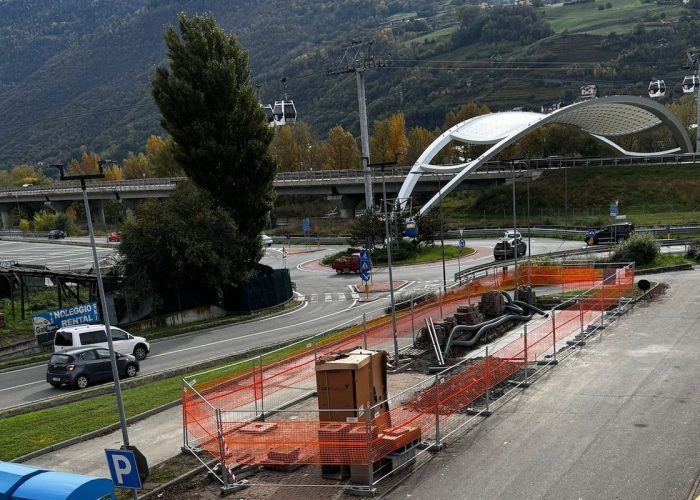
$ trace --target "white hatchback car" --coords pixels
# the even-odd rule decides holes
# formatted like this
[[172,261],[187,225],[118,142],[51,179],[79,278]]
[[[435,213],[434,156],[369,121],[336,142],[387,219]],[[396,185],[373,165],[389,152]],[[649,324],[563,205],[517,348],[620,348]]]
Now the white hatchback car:
[[[59,352],[68,349],[81,346],[108,347],[105,325],[101,324],[95,325],[83,325],[72,327],[65,327],[57,330],[54,340],[54,352]],[[146,358],[150,350],[150,345],[145,338],[131,335],[131,334],[117,327],[110,326],[110,330],[115,351],[124,354],[131,354],[140,361]]]
[[271,247],[271,246],[273,242],[272,238],[264,234],[262,234],[261,237],[262,245],[264,246]]

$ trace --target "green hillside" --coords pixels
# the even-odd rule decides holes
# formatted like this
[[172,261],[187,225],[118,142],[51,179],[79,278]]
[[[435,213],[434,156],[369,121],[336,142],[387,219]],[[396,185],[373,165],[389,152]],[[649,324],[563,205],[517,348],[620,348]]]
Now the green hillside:
[[149,82],[155,66],[164,62],[163,25],[176,22],[177,12],[211,12],[225,29],[236,34],[249,53],[254,83],[259,84],[261,101],[268,103],[281,98],[284,91],[279,79],[288,77],[287,93],[295,101],[300,117],[322,138],[337,123],[359,135],[354,75],[325,76],[352,40],[374,40],[374,54],[392,60],[388,68],[367,71],[367,97],[370,122],[403,110],[408,128],[419,125],[431,130],[442,125],[446,112],[472,100],[498,111],[515,107],[537,110],[543,102],[575,98],[582,84],[597,83],[604,94],[623,93],[644,94],[650,77],[665,78],[668,86],[667,101],[678,99],[684,70],[680,69],[688,46],[700,46],[699,12],[689,8],[627,0],[540,7],[533,12],[516,7],[464,13],[464,4],[447,0],[327,0],[286,0],[221,2],[214,0],[41,1],[37,0],[0,0],[0,112],[5,119],[0,124],[0,168],[20,162],[65,161],[87,149],[120,161],[128,151],[142,150],[147,136],[160,131],[158,115],[149,93]]

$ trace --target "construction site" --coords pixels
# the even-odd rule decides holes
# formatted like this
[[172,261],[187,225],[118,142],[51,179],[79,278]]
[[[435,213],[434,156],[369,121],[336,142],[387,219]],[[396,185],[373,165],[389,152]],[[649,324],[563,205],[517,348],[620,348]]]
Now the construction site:
[[[636,292],[633,264],[564,263],[557,265],[527,265],[517,268],[495,267],[475,274],[427,300],[401,305],[393,316],[359,317],[345,328],[327,332],[235,364],[183,380],[183,449],[198,457],[225,494],[246,489],[251,493],[273,487],[311,487],[371,497],[405,477],[410,471],[498,409],[513,392],[527,387],[569,352],[582,345],[631,304]],[[558,296],[543,307],[537,295]]]

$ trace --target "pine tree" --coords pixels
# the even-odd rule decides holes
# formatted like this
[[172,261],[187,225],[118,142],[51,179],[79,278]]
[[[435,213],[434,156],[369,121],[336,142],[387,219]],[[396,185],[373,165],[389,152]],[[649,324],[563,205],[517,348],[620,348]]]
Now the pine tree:
[[263,254],[259,236],[265,225],[274,201],[273,181],[277,169],[268,151],[272,136],[249,79],[250,72],[247,54],[232,35],[226,34],[211,15],[189,17],[182,13],[179,18],[179,32],[172,26],[166,27],[165,34],[169,67],[158,67],[152,82],[152,94],[162,116],[161,124],[175,141],[174,153],[177,160],[187,175],[199,186],[209,192],[218,203],[230,213],[239,231],[243,260],[238,263],[245,269],[251,269]]

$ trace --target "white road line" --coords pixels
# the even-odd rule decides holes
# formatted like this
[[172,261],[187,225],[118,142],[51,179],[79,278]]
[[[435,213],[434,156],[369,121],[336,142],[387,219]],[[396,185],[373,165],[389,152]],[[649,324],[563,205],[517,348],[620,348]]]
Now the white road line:
[[340,301],[344,301],[346,300],[346,296],[344,292],[339,292],[338,295],[338,300]]
[[324,301],[327,302],[331,302],[333,299],[332,293],[325,293],[324,296]]
[[0,389],[0,392],[16,389],[28,386],[46,382],[45,380],[41,380],[39,381],[31,382],[15,386],[2,389]]
[[318,317],[305,321],[291,325],[287,325],[280,327],[263,331],[226,339],[196,346],[189,347],[155,355],[149,356],[151,358],[160,357],[201,348],[239,340],[252,337],[268,334],[272,332],[283,330],[291,328],[295,328],[301,325],[318,322],[319,320],[323,319],[346,312],[354,306],[356,302],[353,302],[350,306],[342,310],[327,314],[327,315]]
[[313,302],[317,302],[318,300],[318,294],[311,294],[311,299],[309,299]]

